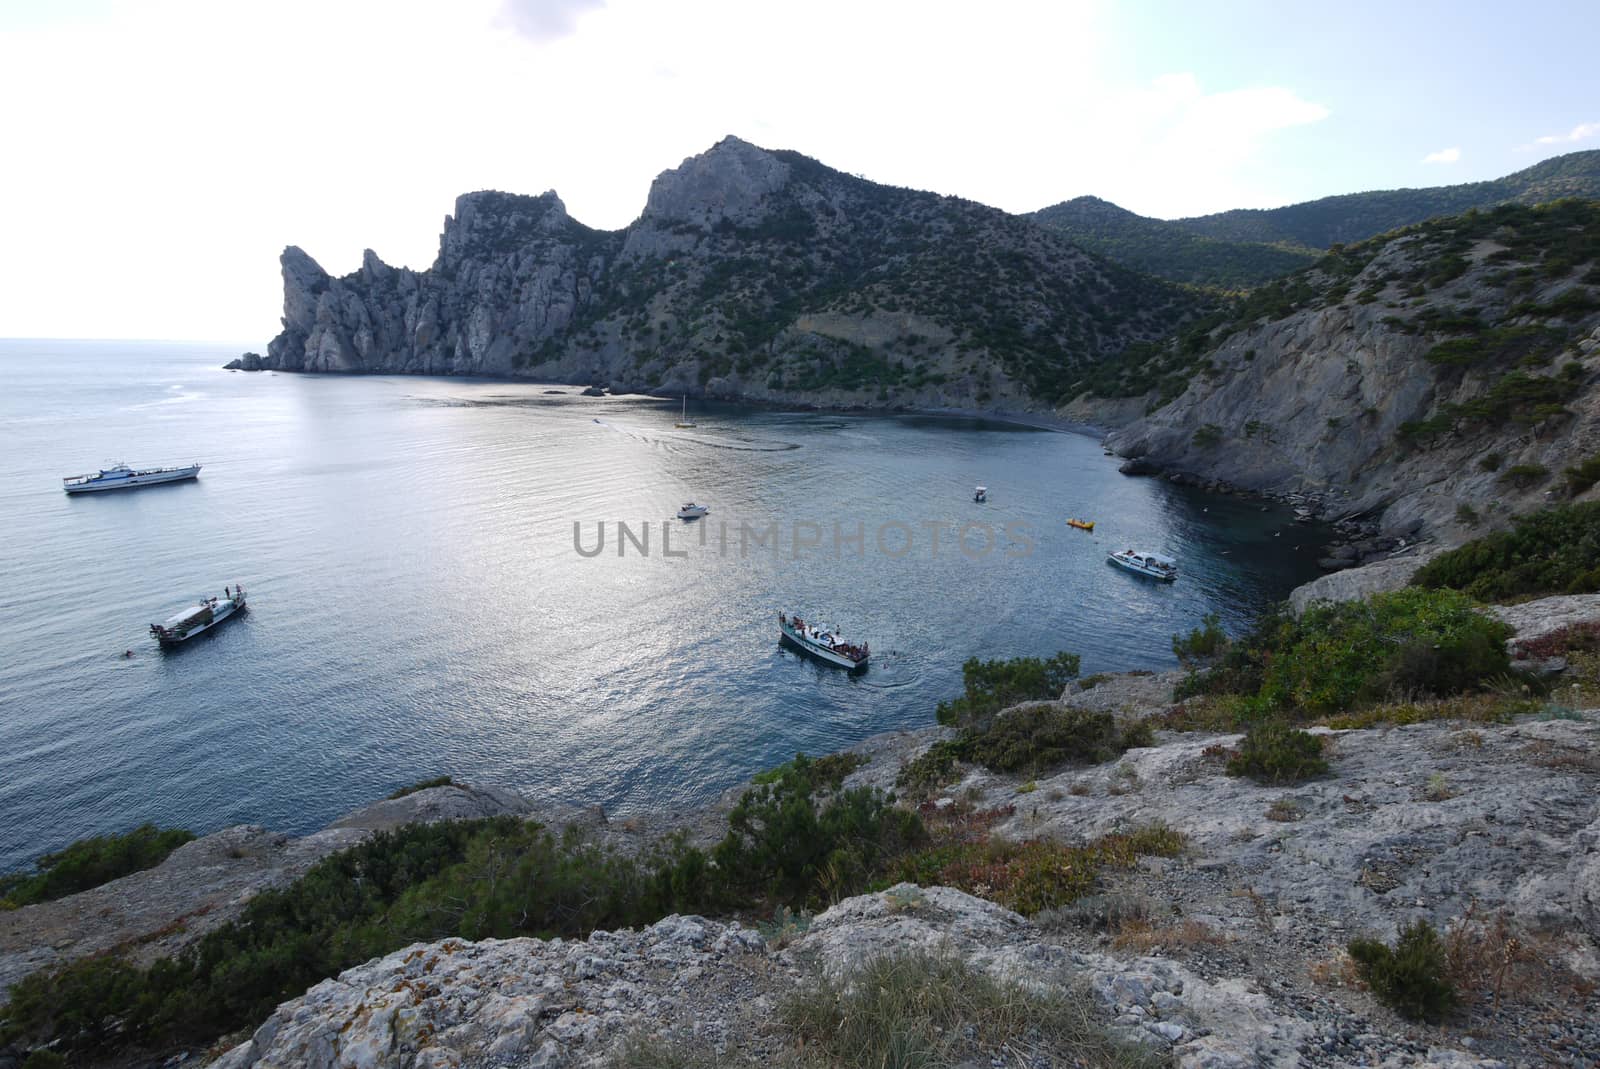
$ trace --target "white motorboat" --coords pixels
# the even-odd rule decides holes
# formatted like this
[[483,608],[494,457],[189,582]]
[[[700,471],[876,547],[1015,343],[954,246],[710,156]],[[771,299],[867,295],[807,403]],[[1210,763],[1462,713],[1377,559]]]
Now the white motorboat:
[[68,495],[131,488],[194,479],[201,469],[201,465],[197,463],[181,467],[163,467],[136,469],[122,463],[116,463],[95,473],[63,478],[63,489]]
[[163,647],[175,646],[217,625],[246,608],[245,593],[241,587],[231,590],[225,587],[225,597],[211,596],[167,618],[163,623],[150,625],[150,631]]
[[855,671],[867,668],[871,650],[866,642],[858,646],[844,641],[836,628],[830,630],[808,625],[799,617],[790,618],[780,611],[779,616],[781,638],[802,651],[829,664]]
[[983,486],[975,486],[974,501],[977,503],[984,503],[987,499],[987,487]]
[[702,518],[710,512],[710,506],[696,504],[692,502],[687,502],[682,505],[676,514],[678,519],[691,520]]
[[1173,581],[1178,577],[1177,562],[1170,556],[1128,548],[1108,555],[1108,561],[1125,569],[1147,577],[1165,581]]

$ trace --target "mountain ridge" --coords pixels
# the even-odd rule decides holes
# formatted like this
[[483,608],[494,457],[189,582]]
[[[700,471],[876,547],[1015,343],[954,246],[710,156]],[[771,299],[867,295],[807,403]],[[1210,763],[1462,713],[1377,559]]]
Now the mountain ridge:
[[1040,411],[1086,367],[1137,341],[1152,341],[1204,308],[1204,299],[1093,255],[1028,220],[962,199],[871,183],[787,150],[767,150],[731,136],[655,178],[640,218],[620,231],[598,231],[573,220],[554,191],[536,197],[491,191],[463,194],[446,220],[437,259],[425,272],[388,266],[369,250],[359,270],[335,279],[294,245],[284,252],[285,329],[270,345],[263,366],[285,370],[500,374],[567,382],[607,382],[643,390],[865,407],[1004,407]]
[[1334,195],[1271,209],[1235,209],[1211,215],[1165,220],[1142,216],[1097,197],[1079,197],[1029,213],[1029,218],[1060,230],[1085,247],[1117,261],[1173,281],[1231,289],[1252,287],[1309,265],[1321,250],[1436,218],[1505,203],[1541,203],[1569,197],[1600,198],[1600,150],[1587,150],[1554,157],[1497,179],[1455,185],[1393,189]]

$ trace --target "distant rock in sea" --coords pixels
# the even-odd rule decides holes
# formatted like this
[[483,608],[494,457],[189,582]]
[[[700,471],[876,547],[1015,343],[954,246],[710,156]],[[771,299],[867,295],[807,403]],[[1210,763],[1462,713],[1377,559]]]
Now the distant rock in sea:
[[266,369],[263,359],[258,353],[246,352],[240,357],[223,366],[227,370],[260,371]]

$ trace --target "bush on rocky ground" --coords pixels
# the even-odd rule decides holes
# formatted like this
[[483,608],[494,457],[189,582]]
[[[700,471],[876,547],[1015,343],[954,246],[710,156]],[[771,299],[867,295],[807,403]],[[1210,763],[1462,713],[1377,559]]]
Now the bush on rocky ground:
[[1348,949],[1362,977],[1378,999],[1407,1018],[1432,1022],[1440,1021],[1455,1007],[1456,991],[1447,976],[1447,959],[1444,946],[1433,926],[1427,920],[1419,920],[1402,929],[1394,948],[1376,940],[1358,939],[1349,942]]
[[1014,841],[988,837],[982,813],[976,819],[947,825],[930,817],[932,844],[922,849],[902,856],[890,864],[884,886],[902,882],[955,887],[993,900],[1024,915],[1062,907],[1096,890],[1103,870],[1130,870],[1141,856],[1173,856],[1184,850],[1185,838],[1173,829],[1157,824],[1103,836],[1077,847],[1050,840]]
[[1068,683],[1078,675],[1080,661],[1077,655],[1063,652],[1048,659],[1030,657],[984,661],[972,657],[963,666],[964,692],[962,696],[939,704],[936,711],[938,723],[950,726],[981,729],[1001,710],[1027,701],[1058,700]]
[[144,824],[124,834],[92,837],[78,841],[58,852],[43,855],[38,861],[35,872],[0,876],[0,909],[9,909],[64,897],[158,865],[176,848],[194,839],[193,833],[179,829],[161,829],[152,824]]
[[1504,645],[1511,628],[1475,611],[1471,599],[1453,590],[1409,589],[1372,595],[1362,601],[1315,605],[1298,618],[1284,612],[1266,615],[1248,637],[1234,644],[1213,669],[1189,676],[1178,688],[1178,697],[1232,696],[1237,727],[1279,711],[1297,720],[1313,719],[1383,702],[1394,696],[1446,696],[1474,689],[1511,671]]
[[796,906],[856,892],[894,856],[917,846],[925,838],[918,815],[891,807],[884,795],[866,789],[815,798],[815,765],[799,759],[781,770],[776,779],[751,790],[731,814],[727,835],[710,856],[672,837],[636,859],[607,852],[572,831],[558,837],[536,824],[507,817],[406,826],[324,859],[288,888],[258,893],[236,921],[210,933],[175,958],[141,969],[117,958],[86,958],[53,972],[38,972],[16,984],[0,1014],[0,1042],[53,1048],[72,1054],[196,1044],[265,1018],[278,1003],[351,966],[407,945],[446,937],[581,936],[597,928],[640,927],[670,913],[768,909],[782,901]]
[[1517,518],[1511,530],[1493,533],[1441,554],[1419,569],[1412,580],[1414,586],[1431,589],[1452,588],[1486,602],[1551,595],[1600,591],[1600,501],[1557,506]]
[[1291,727],[1281,720],[1273,719],[1252,726],[1236,750],[1228,759],[1226,770],[1230,776],[1248,776],[1259,783],[1275,785],[1289,784],[1328,773],[1329,767],[1323,756],[1322,742],[1317,736]]
[[1033,776],[1069,762],[1095,764],[1114,759],[1130,748],[1154,745],[1153,729],[1141,721],[1120,729],[1111,713],[1042,703],[1015,709],[987,721],[986,726],[967,730],[955,739],[937,741],[917,757],[906,763],[897,777],[897,787],[916,797],[924,797],[960,779],[960,763],[978,764],[995,771]]

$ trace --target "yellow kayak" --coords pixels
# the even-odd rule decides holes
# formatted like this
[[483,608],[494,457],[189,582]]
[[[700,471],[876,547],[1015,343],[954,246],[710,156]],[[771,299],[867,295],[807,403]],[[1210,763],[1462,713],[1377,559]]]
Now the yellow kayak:
[[1092,531],[1095,525],[1094,521],[1083,520],[1075,518],[1069,518],[1066,522],[1068,526],[1087,531]]

